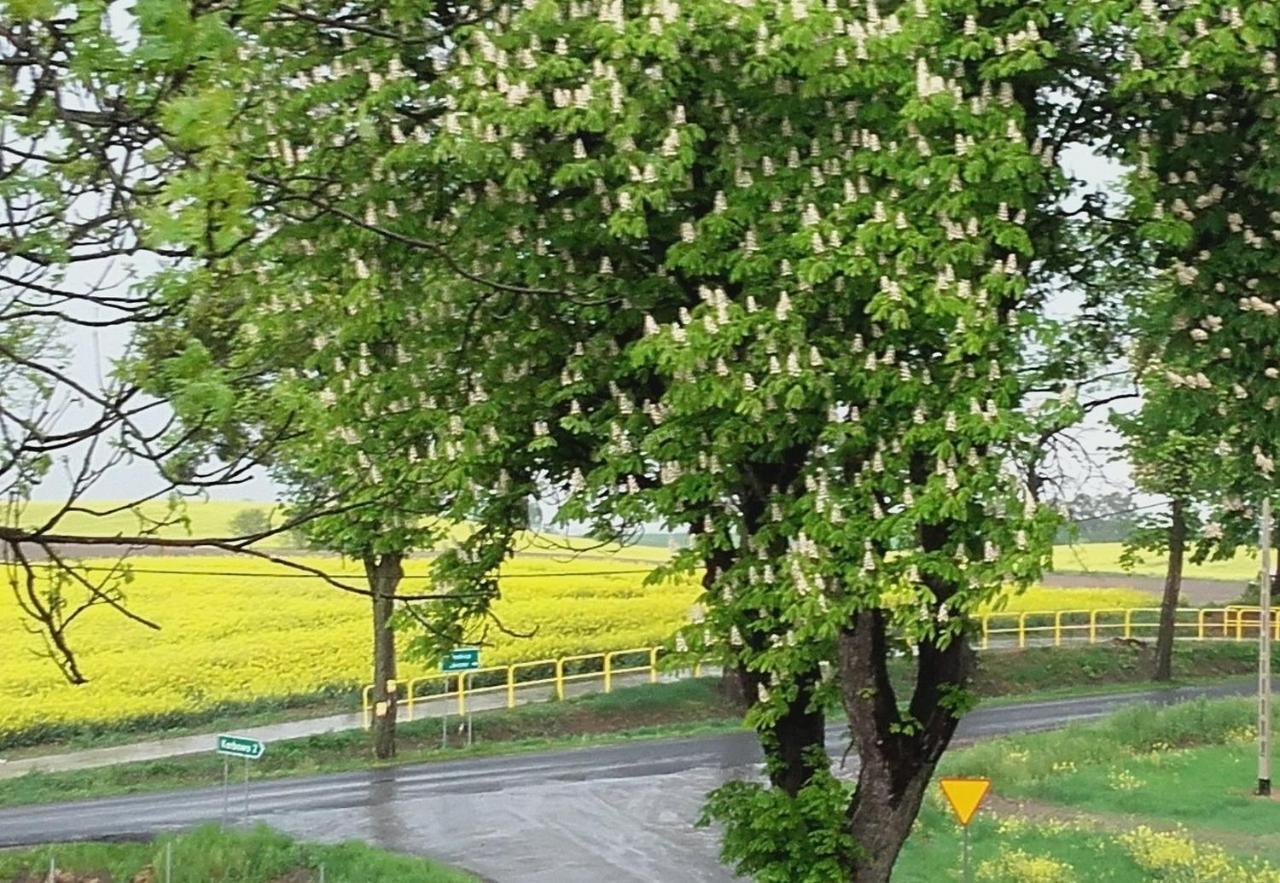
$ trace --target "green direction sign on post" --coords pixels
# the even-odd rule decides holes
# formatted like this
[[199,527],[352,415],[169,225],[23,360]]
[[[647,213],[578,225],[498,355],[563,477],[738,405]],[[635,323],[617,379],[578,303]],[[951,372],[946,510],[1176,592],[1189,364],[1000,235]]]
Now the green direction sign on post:
[[255,760],[261,758],[265,752],[265,743],[258,740],[240,736],[230,735],[218,735],[217,740],[217,753],[222,755],[240,757],[249,760]]
[[480,653],[479,648],[454,648],[442,659],[441,668],[443,672],[452,672],[473,670],[480,668]]

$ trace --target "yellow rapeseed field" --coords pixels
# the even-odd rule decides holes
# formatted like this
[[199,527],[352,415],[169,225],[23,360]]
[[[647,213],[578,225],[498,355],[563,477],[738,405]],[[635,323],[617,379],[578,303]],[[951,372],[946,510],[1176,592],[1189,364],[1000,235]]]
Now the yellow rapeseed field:
[[[367,601],[310,578],[297,578],[274,564],[236,558],[175,556],[134,558],[135,582],[126,589],[129,607],[164,626],[159,633],[133,623],[106,609],[95,609],[74,625],[73,643],[90,684],[73,688],[62,681],[50,661],[40,658],[41,639],[25,632],[10,594],[0,601],[0,632],[17,644],[0,657],[0,737],[38,725],[125,720],[163,713],[201,710],[217,704],[314,693],[327,687],[362,684],[368,676],[371,637]],[[491,633],[483,653],[486,665],[663,643],[684,618],[699,589],[693,582],[644,587],[643,580],[654,559],[643,550],[628,550],[613,558],[522,555],[508,567],[496,613],[511,629],[534,634],[526,639]],[[307,565],[357,577],[360,570],[335,558],[308,558]],[[427,563],[419,560],[410,564],[406,592],[422,585]]]
[[[9,645],[0,660],[0,745],[22,731],[68,724],[108,725],[157,715],[194,712],[224,704],[310,695],[325,689],[363,684],[368,676],[371,639],[367,601],[261,561],[219,556],[134,558],[135,582],[126,589],[130,608],[164,626],[159,633],[127,621],[109,610],[95,609],[75,625],[72,637],[89,685],[68,687],[48,660],[40,658],[41,639],[24,631],[11,595],[0,596],[0,630]],[[524,551],[504,569],[503,596],[495,611],[508,628],[534,634],[525,639],[492,632],[482,657],[485,666],[664,643],[685,618],[700,589],[693,578],[662,585],[644,586],[645,574],[666,554],[663,550],[639,547],[570,557],[545,545]],[[1014,599],[1009,609],[1151,605],[1151,596],[1123,590],[1035,589]],[[356,565],[318,556],[304,562],[332,573],[361,574]],[[423,587],[427,561],[412,561],[405,591]],[[402,676],[423,672],[422,667],[408,664]]]

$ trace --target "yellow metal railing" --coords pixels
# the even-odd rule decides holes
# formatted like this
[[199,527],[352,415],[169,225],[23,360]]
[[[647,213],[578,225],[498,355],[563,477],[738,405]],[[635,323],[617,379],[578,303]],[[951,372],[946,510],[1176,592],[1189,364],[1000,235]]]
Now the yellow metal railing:
[[[1023,611],[980,615],[978,649],[989,649],[994,642],[1024,648],[1033,644],[1059,646],[1068,641],[1094,643],[1113,638],[1155,637],[1159,628],[1160,608],[1105,608],[1047,611]],[[1177,608],[1174,622],[1175,636],[1182,639],[1240,641],[1256,638],[1259,624],[1260,608],[1235,605],[1221,608]],[[1280,610],[1272,615],[1271,624],[1273,636],[1280,641]]]
[[[484,694],[505,693],[505,707],[515,708],[518,690],[549,687],[557,700],[564,700],[567,683],[600,679],[605,693],[612,691],[616,678],[646,673],[650,683],[658,680],[658,658],[665,648],[654,646],[523,662],[507,666],[490,667],[455,673],[434,673],[407,680],[403,695],[396,695],[396,706],[406,708],[408,721],[414,720],[415,706],[424,701],[442,699],[456,701],[457,713],[465,716],[469,698]],[[368,685],[362,690],[362,710],[365,729],[370,728],[375,705],[372,701],[373,685]],[[497,682],[474,686],[475,677],[489,675],[484,680]],[[626,664],[628,656],[644,658],[644,664]],[[536,676],[539,669],[552,671],[551,676]],[[521,677],[523,671],[535,676]]]
[[[519,690],[547,687],[557,700],[565,699],[567,683],[600,680],[604,692],[611,692],[617,677],[647,673],[650,683],[658,680],[658,657],[665,649],[657,646],[536,660],[457,673],[434,673],[410,679],[395,699],[396,706],[406,708],[408,721],[414,719],[416,705],[426,700],[455,700],[458,714],[466,714],[469,697],[504,692],[506,708],[515,707]],[[1064,643],[1095,643],[1116,638],[1155,637],[1158,631],[1160,607],[1139,608],[1104,608],[1046,611],[993,612],[979,615],[977,648],[1045,646],[1061,647]],[[1260,607],[1234,605],[1220,608],[1180,608],[1175,611],[1175,637],[1184,640],[1246,641],[1257,638],[1260,616]],[[372,725],[372,686],[365,686],[361,697],[365,729]],[[1273,610],[1270,626],[1275,640],[1280,641],[1280,610]],[[624,664],[627,657],[644,659],[643,664]],[[474,686],[476,676],[492,682]],[[701,674],[701,665],[694,666],[693,675]]]

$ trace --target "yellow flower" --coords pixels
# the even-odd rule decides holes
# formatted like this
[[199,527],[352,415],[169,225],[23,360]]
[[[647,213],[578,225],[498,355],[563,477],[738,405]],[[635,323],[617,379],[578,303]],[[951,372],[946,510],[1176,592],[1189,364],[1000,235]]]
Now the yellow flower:
[[983,862],[977,869],[977,880],[995,883],[1071,883],[1077,879],[1074,869],[1070,864],[1045,856],[1031,855],[1019,849],[1003,850],[993,859]]

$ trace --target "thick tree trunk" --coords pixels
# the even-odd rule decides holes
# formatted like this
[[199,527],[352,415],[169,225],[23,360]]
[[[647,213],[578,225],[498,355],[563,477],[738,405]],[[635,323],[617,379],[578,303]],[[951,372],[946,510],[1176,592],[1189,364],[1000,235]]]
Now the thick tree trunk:
[[1153,676],[1155,681],[1169,681],[1172,677],[1172,657],[1176,625],[1176,612],[1180,595],[1187,530],[1185,511],[1185,501],[1180,498],[1173,498],[1170,511],[1169,554],[1157,641],[1155,670]]
[[369,585],[372,591],[374,702],[373,729],[373,751],[376,759],[394,758],[396,751],[397,687],[395,639],[391,622],[396,592],[403,577],[403,556],[389,554],[376,558],[366,558],[364,564]]
[[958,721],[947,699],[950,691],[965,687],[973,667],[973,653],[964,636],[954,636],[944,648],[927,641],[919,646],[917,677],[908,716],[901,715],[887,671],[888,646],[885,611],[871,610],[858,613],[851,628],[841,635],[838,648],[843,699],[860,760],[858,784],[848,812],[850,833],[861,849],[848,878],[853,883],[887,883],[902,846],[909,835],[937,762],[953,736]]

